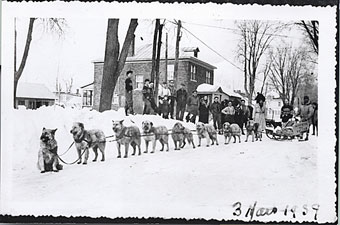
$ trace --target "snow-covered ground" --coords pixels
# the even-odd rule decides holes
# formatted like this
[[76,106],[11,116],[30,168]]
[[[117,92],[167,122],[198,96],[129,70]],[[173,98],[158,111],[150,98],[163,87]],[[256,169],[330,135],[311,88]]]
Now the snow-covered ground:
[[[245,217],[248,207],[256,202],[258,207],[277,207],[279,211],[274,215],[258,217],[254,215],[253,220],[271,221],[276,220],[294,220],[291,211],[284,216],[284,208],[297,206],[296,219],[313,221],[315,212],[311,206],[319,202],[318,187],[318,160],[317,137],[312,136],[308,142],[270,140],[264,135],[262,142],[244,142],[245,136],[242,136],[242,143],[224,145],[224,136],[218,135],[220,146],[202,147],[194,149],[187,145],[181,151],[174,151],[174,145],[170,137],[170,152],[159,152],[159,142],[155,154],[143,154],[139,156],[130,156],[126,159],[118,159],[115,142],[106,143],[106,162],[91,162],[94,155],[90,150],[90,161],[88,165],[64,165],[64,169],[58,173],[48,173],[40,174],[36,166],[39,143],[42,128],[57,128],[56,137],[59,147],[59,153],[63,153],[73,141],[69,131],[74,121],[84,122],[86,129],[99,128],[108,136],[113,134],[111,127],[112,120],[125,119],[126,125],[133,122],[140,127],[143,120],[151,120],[156,125],[165,125],[170,129],[177,120],[163,120],[157,116],[146,116],[138,115],[125,118],[123,111],[109,111],[102,113],[85,109],[79,110],[48,107],[35,110],[13,110],[12,118],[16,118],[8,130],[13,138],[8,146],[11,150],[6,153],[12,160],[10,164],[12,167],[7,174],[10,181],[5,191],[7,201],[3,199],[1,213],[9,213],[13,215],[55,215],[74,216],[139,217],[239,219],[249,221],[249,215]],[[71,162],[77,159],[76,149],[74,147],[62,158],[66,161]],[[241,216],[234,216],[234,212],[239,213],[233,203],[242,202]],[[307,215],[302,215],[304,204],[308,209]],[[193,130],[194,124],[184,124]],[[146,147],[142,142],[142,151]],[[197,135],[194,141],[197,145]]]

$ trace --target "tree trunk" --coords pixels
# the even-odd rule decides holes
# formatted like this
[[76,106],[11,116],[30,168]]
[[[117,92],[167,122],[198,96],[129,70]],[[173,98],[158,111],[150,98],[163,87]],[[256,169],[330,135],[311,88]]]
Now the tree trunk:
[[159,73],[160,61],[160,57],[162,41],[162,33],[163,25],[162,23],[159,27],[158,35],[157,52],[156,60],[155,75],[155,93],[156,95],[154,96],[158,96],[158,88],[160,83],[159,80]]
[[[32,41],[32,37],[34,21],[37,19],[35,18],[30,18],[28,31],[27,34],[26,42],[24,50],[22,59],[18,70],[17,71],[15,67],[14,70],[14,82],[13,103],[13,107],[16,108],[16,98],[17,88],[18,82],[22,74],[27,60],[31,42]],[[15,48],[15,54],[14,53],[15,60],[14,58],[15,66],[16,68],[16,50]],[[15,46],[16,48],[16,38],[15,40]],[[16,35],[16,30],[15,32],[15,37]]]
[[119,19],[109,19],[108,22],[107,34],[105,52],[103,75],[101,83],[100,100],[99,107],[99,111],[102,112],[106,110],[110,110],[112,105],[112,100],[115,87],[120,74],[125,64],[126,58],[128,54],[128,51],[134,37],[134,33],[136,28],[138,24],[137,19],[131,19],[130,23],[125,39],[121,53],[119,53],[120,47],[118,37],[118,31]]
[[181,25],[181,20],[178,20],[177,24],[177,28],[176,43],[175,56],[174,69],[175,89],[179,87],[178,82],[178,69],[179,53],[179,45],[181,37],[180,35]]
[[153,42],[152,59],[151,77],[151,82],[154,83],[155,77],[156,60],[157,42],[158,33],[160,24],[160,19],[156,19],[155,26]]

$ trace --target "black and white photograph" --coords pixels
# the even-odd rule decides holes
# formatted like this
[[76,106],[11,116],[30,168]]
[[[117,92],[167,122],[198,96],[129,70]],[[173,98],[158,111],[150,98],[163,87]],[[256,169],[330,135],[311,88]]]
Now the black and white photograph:
[[336,111],[335,94],[336,7],[305,7],[216,4],[104,3],[67,3],[63,2],[27,3],[4,2],[2,51],[1,104],[1,185],[0,214],[15,216],[46,216],[126,218],[175,218],[254,222],[301,222],[332,223],[337,221],[336,204]]

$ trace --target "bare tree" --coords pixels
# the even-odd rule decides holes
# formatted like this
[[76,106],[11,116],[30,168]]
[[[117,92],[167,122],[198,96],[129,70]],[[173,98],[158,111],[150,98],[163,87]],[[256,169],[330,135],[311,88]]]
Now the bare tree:
[[280,97],[284,102],[284,99],[289,99],[290,89],[290,83],[288,75],[287,76],[288,71],[289,61],[290,47],[286,46],[284,47],[278,47],[274,50],[270,52],[271,63],[270,72],[270,79],[275,88],[278,92],[280,96]]
[[119,19],[109,19],[108,24],[106,40],[105,54],[104,63],[103,74],[101,83],[101,87],[99,109],[100,112],[111,109],[113,94],[117,81],[124,66],[128,52],[130,46],[134,37],[134,33],[138,24],[138,19],[131,19],[123,45],[121,52],[120,51],[120,46],[118,38]]
[[262,57],[264,53],[268,48],[273,38],[274,33],[279,29],[272,23],[267,22],[263,21],[251,20],[253,21],[245,21],[238,23],[238,28],[241,33],[241,38],[238,45],[238,56],[240,60],[244,66],[244,88],[246,93],[248,97],[248,102],[251,103],[255,88],[255,81],[257,77],[257,71]]
[[318,45],[319,33],[319,22],[317,21],[307,21],[301,20],[301,21],[296,23],[303,31],[308,39],[311,47],[316,54],[318,54],[318,49],[319,49]]
[[266,95],[267,91],[267,89],[265,92],[264,87],[267,82],[267,78],[268,78],[270,73],[271,63],[272,63],[271,60],[267,60],[267,61],[264,67],[263,72],[263,77],[262,84],[261,88],[260,93],[265,93]]
[[73,78],[72,77],[68,80],[64,80],[65,88],[65,92],[67,93],[71,93],[72,92],[73,82]]
[[31,44],[34,25],[37,20],[43,25],[45,31],[51,31],[58,34],[60,36],[59,37],[63,35],[64,31],[67,26],[66,20],[65,19],[57,18],[41,19],[35,18],[30,18],[25,45],[22,58],[18,69],[17,68],[17,41],[16,39],[17,35],[16,26],[15,29],[14,52],[14,89],[13,96],[14,100],[13,105],[15,109],[16,107],[16,98],[17,88],[19,80],[23,73],[29,53],[30,48]]
[[278,92],[283,102],[287,98],[292,105],[293,105],[303,78],[307,72],[307,65],[306,54],[307,56],[306,50],[302,48],[298,49],[294,49],[290,46],[287,45],[283,47],[277,47],[274,52],[271,53],[272,65],[270,69],[270,79],[275,88]]

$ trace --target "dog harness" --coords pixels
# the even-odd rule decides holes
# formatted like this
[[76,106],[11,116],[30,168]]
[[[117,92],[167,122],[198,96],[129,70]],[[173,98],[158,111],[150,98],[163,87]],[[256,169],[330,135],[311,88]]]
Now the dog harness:
[[74,138],[75,143],[81,143],[83,141],[87,142],[90,146],[92,142],[91,141],[90,135],[84,130],[83,133],[80,138]]

